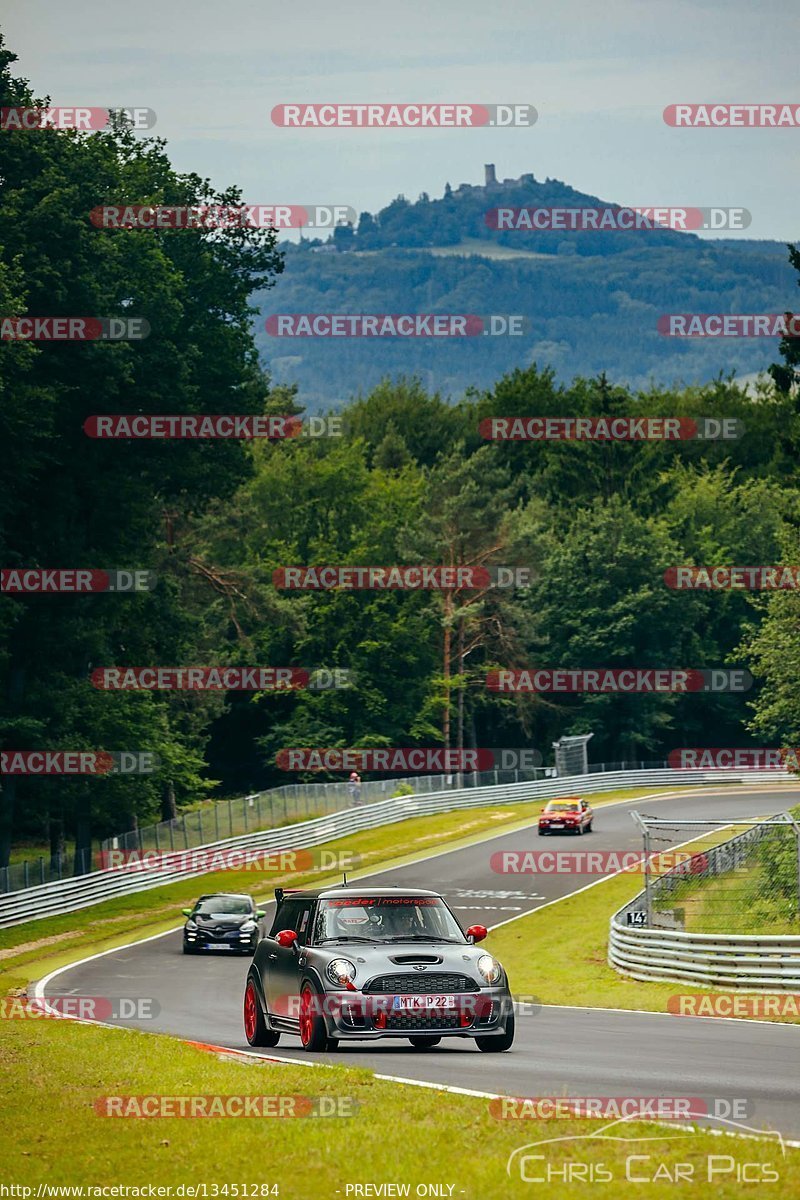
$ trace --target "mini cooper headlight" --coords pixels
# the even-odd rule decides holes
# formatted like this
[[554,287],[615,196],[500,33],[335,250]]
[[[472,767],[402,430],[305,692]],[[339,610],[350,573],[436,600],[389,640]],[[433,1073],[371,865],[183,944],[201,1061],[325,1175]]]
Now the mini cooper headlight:
[[335,958],[326,966],[326,976],[330,982],[343,986],[353,979],[356,973],[356,966],[350,961],[343,958]]
[[477,960],[477,967],[479,972],[488,983],[494,983],[498,982],[502,974],[502,970],[499,963],[489,954],[484,954]]

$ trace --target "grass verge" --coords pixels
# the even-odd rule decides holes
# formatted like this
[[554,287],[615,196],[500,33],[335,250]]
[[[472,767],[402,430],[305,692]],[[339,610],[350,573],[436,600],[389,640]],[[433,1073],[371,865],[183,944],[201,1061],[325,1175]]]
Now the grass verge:
[[[283,1200],[346,1200],[348,1186],[387,1183],[408,1185],[412,1197],[417,1185],[439,1184],[444,1190],[429,1194],[468,1200],[501,1200],[532,1195],[530,1183],[505,1173],[509,1155],[529,1143],[552,1138],[584,1139],[606,1124],[602,1121],[563,1119],[545,1121],[497,1119],[491,1115],[488,1100],[395,1084],[358,1069],[228,1061],[166,1036],[41,1019],[4,1022],[0,1075],[0,1122],[5,1130],[0,1151],[0,1178],[35,1190],[38,1185],[206,1186],[205,1197],[278,1195]],[[701,1194],[711,1175],[716,1196],[729,1200],[742,1195],[736,1169],[749,1162],[750,1174],[776,1171],[784,1195],[800,1195],[800,1150],[787,1148],[784,1156],[775,1140],[741,1140],[638,1122],[623,1127],[627,1142],[604,1140],[558,1142],[530,1150],[544,1159],[527,1165],[528,1173],[553,1176],[535,1192],[546,1199],[585,1194],[587,1170],[594,1175],[592,1194],[602,1200],[621,1195],[651,1198]],[[310,1096],[357,1103],[353,1116],[320,1118],[225,1117],[185,1119],[178,1117],[111,1118],[99,1115],[94,1106],[102,1096]],[[629,1155],[642,1155],[627,1169],[643,1182],[625,1182]],[[682,1163],[682,1178],[701,1185],[677,1187],[673,1179]],[[579,1171],[575,1184],[564,1184],[564,1170]],[[277,1183],[278,1193],[262,1193],[260,1188]]]

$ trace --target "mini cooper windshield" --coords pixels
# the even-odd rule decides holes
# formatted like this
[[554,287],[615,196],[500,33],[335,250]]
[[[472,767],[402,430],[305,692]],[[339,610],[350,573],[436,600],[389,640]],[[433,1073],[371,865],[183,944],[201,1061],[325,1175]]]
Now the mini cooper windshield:
[[391,943],[396,942],[446,942],[465,945],[464,934],[444,902],[438,897],[418,897],[386,896],[325,899],[320,902],[314,926],[313,941],[315,945],[349,942]]

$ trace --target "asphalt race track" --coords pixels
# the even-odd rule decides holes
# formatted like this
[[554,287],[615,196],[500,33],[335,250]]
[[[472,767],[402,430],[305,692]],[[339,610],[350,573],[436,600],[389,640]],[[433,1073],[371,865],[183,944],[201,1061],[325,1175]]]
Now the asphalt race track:
[[[586,1008],[547,1007],[517,1018],[517,1037],[512,1051],[495,1056],[482,1055],[469,1040],[443,1041],[435,1050],[417,1051],[407,1042],[342,1043],[329,1060],[371,1069],[389,1075],[491,1093],[521,1096],[675,1096],[745,1098],[753,1105],[749,1126],[777,1130],[791,1139],[800,1139],[800,1026]],[[629,814],[633,808],[663,816],[733,818],[779,812],[797,799],[794,788],[712,790],[658,801],[638,799],[597,811],[591,836],[537,838],[535,828],[504,834],[463,849],[438,854],[423,861],[369,876],[370,882],[441,890],[464,926],[477,922],[494,926],[597,881],[598,876],[548,875],[539,877],[497,874],[490,869],[490,854],[502,849],[574,849],[641,850],[641,836]],[[249,959],[224,955],[182,956],[180,932],[172,932],[61,971],[46,986],[46,995],[154,997],[161,1009],[155,1019],[120,1023],[249,1051],[242,1028],[242,995]],[[265,1050],[263,1056],[315,1060],[300,1048],[299,1039],[284,1035],[275,1051]],[[674,842],[685,842],[695,830],[675,833]],[[692,990],[691,985],[675,983],[675,991]]]

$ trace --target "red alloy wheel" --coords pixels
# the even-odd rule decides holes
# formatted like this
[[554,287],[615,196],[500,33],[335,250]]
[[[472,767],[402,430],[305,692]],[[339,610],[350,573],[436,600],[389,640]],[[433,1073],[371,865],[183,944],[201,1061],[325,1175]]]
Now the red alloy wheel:
[[257,999],[255,993],[255,988],[252,980],[249,980],[246,988],[244,1002],[244,1018],[245,1034],[250,1043],[255,1036],[257,1017]]

